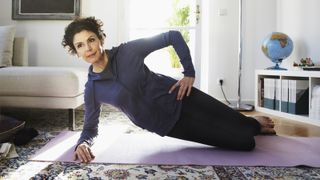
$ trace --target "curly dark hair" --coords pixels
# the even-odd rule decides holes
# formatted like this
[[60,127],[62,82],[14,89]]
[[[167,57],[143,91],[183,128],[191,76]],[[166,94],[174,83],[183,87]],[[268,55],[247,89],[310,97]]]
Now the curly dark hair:
[[104,40],[106,36],[102,29],[103,24],[101,20],[94,18],[96,17],[92,17],[82,18],[78,17],[72,21],[65,29],[65,33],[61,44],[62,44],[63,47],[68,49],[68,52],[72,54],[72,55],[76,54],[76,49],[73,44],[74,35],[84,30],[90,31],[96,34],[103,45],[104,41]]

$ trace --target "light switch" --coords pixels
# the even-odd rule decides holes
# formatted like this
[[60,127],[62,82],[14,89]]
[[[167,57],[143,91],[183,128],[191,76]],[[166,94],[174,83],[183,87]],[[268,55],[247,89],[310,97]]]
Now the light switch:
[[227,16],[228,13],[226,8],[220,8],[218,11],[218,15],[221,16]]

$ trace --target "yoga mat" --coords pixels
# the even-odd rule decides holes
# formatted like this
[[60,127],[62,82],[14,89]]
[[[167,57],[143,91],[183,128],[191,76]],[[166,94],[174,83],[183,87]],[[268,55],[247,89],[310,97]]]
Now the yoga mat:
[[[256,136],[256,147],[253,151],[247,152],[222,149],[201,144],[177,139],[168,137],[161,137],[152,133],[130,134],[124,134],[110,130],[105,132],[101,132],[92,148],[93,151],[97,157],[91,162],[98,163],[133,164],[157,164],[180,165],[212,165],[235,166],[285,166],[285,167],[302,165],[314,167],[320,167],[320,137],[293,137],[271,136]],[[74,148],[74,145],[80,134],[76,132],[65,131],[52,140],[31,158],[31,160],[40,161],[54,161],[75,162],[72,160]]]

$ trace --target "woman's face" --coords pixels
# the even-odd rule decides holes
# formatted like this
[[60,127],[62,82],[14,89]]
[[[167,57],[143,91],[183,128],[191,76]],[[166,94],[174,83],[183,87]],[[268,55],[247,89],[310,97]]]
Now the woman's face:
[[90,31],[84,30],[74,35],[73,44],[76,50],[78,57],[79,57],[83,59],[87,62],[93,64],[97,62],[102,59],[103,51],[102,45],[100,40],[95,33],[94,33]]

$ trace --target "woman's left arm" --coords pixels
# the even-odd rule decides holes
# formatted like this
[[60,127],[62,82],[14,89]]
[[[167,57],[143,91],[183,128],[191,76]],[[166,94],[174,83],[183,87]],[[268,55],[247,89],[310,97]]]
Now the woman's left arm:
[[195,72],[191,57],[189,48],[186,43],[181,34],[179,31],[167,31],[169,32],[162,33],[158,35],[148,38],[139,39],[131,41],[127,43],[127,47],[131,50],[136,53],[140,56],[145,57],[151,53],[155,51],[163,48],[172,45],[179,57],[184,70],[182,73],[187,77],[195,77]]
[[195,78],[195,72],[194,67],[192,63],[192,59],[190,53],[190,51],[187,45],[180,32],[178,31],[170,31],[169,34],[171,44],[180,58],[180,61],[184,69],[183,73],[184,77],[180,80],[178,81],[170,88],[169,93],[173,92],[176,88],[180,88],[179,89],[177,96],[177,100],[182,100],[185,95],[188,96],[190,95],[194,82]]
[[191,57],[189,48],[186,43],[179,31],[171,31],[164,33],[148,38],[140,39],[129,42],[128,45],[132,48],[134,48],[135,52],[139,54],[140,56],[145,57],[149,54],[159,49],[172,45],[179,57],[184,70],[183,73],[185,77],[180,80],[170,88],[169,93],[173,91],[178,87],[179,89],[177,97],[177,100],[181,100],[185,95],[189,96],[194,82],[195,76],[195,72]]

